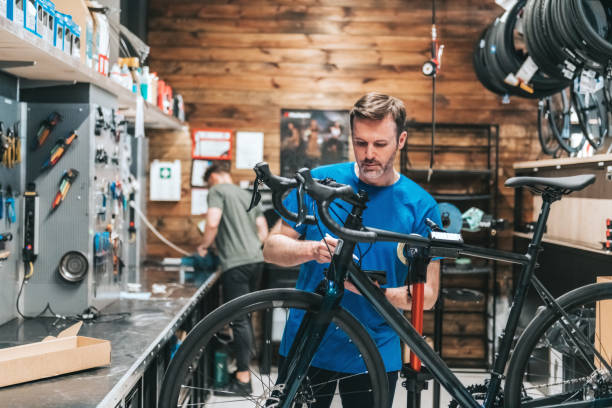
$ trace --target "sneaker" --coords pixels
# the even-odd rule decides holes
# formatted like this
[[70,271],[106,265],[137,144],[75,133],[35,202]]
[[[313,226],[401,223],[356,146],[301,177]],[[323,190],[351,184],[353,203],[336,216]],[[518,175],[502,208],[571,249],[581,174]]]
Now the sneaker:
[[246,396],[251,395],[253,391],[251,381],[244,383],[240,381],[234,377],[232,377],[228,385],[224,389],[214,390],[214,395],[221,396],[237,396],[235,395]]

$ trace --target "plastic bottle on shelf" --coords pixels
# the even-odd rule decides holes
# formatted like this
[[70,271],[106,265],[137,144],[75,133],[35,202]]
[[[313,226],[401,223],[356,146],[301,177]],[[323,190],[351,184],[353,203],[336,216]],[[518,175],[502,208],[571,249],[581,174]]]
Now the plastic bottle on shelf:
[[148,96],[150,88],[151,80],[151,76],[149,72],[149,67],[147,66],[143,66],[140,87],[140,92],[145,101],[148,101]]
[[128,64],[123,64],[121,68],[121,77],[122,81],[121,82],[122,86],[131,91],[133,87],[133,81],[132,76],[127,65]]
[[154,72],[150,74],[152,75],[151,79],[148,92],[148,96],[147,100],[150,104],[155,105],[157,104],[158,86],[159,79],[157,75],[158,74]]
[[119,67],[118,63],[114,63],[111,68],[109,76],[111,80],[120,84],[122,84],[121,71],[120,67]]
[[132,83],[132,93],[140,93],[141,74],[139,68],[139,59],[135,57],[126,59],[128,60],[128,66],[131,73],[133,82]]

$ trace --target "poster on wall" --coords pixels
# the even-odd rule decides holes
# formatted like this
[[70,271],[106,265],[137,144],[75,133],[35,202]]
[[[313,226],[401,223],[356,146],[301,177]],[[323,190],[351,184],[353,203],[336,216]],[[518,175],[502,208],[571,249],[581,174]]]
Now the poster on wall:
[[232,146],[232,131],[225,129],[192,129],[192,159],[219,160],[231,160]]
[[195,159],[192,161],[191,178],[191,187],[204,187],[207,185],[204,181],[204,175],[209,166],[212,164],[212,161]]
[[281,152],[280,156],[281,170],[281,176],[292,177],[296,171],[302,167],[314,168],[323,165],[348,161],[348,143],[350,130],[349,111],[345,110],[320,110],[282,109],[280,129],[281,139]]

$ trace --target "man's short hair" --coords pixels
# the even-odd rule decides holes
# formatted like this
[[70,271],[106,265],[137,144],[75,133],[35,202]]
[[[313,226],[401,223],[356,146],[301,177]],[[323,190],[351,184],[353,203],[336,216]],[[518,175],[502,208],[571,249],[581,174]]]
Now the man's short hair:
[[205,183],[208,183],[210,176],[214,173],[218,174],[223,173],[229,173],[229,172],[226,165],[223,165],[219,163],[212,163],[206,170],[203,178]]
[[372,92],[361,97],[354,105],[350,113],[350,120],[351,132],[353,132],[353,126],[355,117],[361,119],[382,120],[390,114],[396,125],[397,133],[396,135],[398,140],[400,135],[405,130],[406,112],[404,104],[401,100],[392,96],[380,93]]

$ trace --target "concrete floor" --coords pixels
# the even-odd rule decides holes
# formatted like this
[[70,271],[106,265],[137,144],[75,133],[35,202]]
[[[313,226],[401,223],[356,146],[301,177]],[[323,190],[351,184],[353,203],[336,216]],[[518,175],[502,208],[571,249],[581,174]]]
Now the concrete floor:
[[[248,406],[253,406],[255,401],[247,404],[243,399],[239,402],[234,398],[213,396],[205,405],[214,404],[222,404],[223,407],[236,408],[242,408]],[[482,384],[487,376],[481,372],[466,372],[463,369],[460,373],[456,373],[464,385]],[[407,408],[407,398],[405,389],[401,385],[403,379],[399,378],[397,385],[392,408]],[[428,390],[422,392],[421,408],[438,408],[433,406],[433,385],[430,381]],[[440,403],[439,407],[444,408],[448,407],[451,397],[445,390],[441,389]],[[253,381],[254,390],[253,395],[261,395],[262,393],[260,381]],[[331,405],[332,408],[343,408],[339,397],[337,394]],[[273,383],[274,373],[270,382],[271,386]],[[267,375],[264,381],[268,381]]]
[[[464,369],[461,373],[456,373],[458,377],[464,385],[482,384],[487,377],[486,373],[478,372],[470,372],[466,373]],[[407,408],[407,402],[406,391],[401,385],[402,379],[398,379],[398,382],[392,407],[395,408]],[[421,403],[421,408],[438,408],[433,406],[433,383],[429,382],[429,389],[424,391],[421,395],[422,398]],[[451,397],[445,390],[441,388],[440,397],[440,408],[446,408],[451,401]],[[334,405],[335,407],[342,408],[340,404]]]

